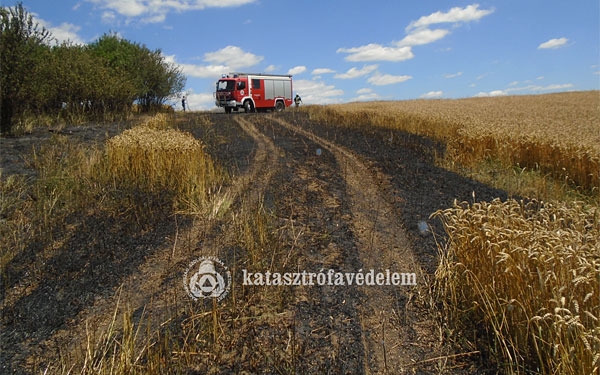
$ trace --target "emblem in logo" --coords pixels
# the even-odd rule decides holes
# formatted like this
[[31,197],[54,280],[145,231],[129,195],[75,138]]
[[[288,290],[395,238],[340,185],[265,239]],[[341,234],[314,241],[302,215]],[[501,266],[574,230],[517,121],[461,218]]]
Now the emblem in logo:
[[189,296],[194,300],[209,298],[216,298],[220,302],[228,293],[231,286],[231,274],[227,267],[217,257],[200,257],[191,262],[185,272],[183,280],[184,288]]

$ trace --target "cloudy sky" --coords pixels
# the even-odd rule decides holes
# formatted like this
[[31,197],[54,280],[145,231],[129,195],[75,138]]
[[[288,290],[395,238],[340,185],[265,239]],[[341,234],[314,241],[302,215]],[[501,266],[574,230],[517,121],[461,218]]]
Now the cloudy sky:
[[[301,95],[305,104],[321,104],[368,100],[391,100],[532,94],[571,90],[600,89],[600,12],[598,0],[548,0],[442,1],[438,0],[414,1],[307,0],[303,1],[269,0],[86,0],[72,1],[24,0],[23,5],[59,40],[69,40],[75,43],[90,43],[106,32],[115,32],[127,39],[161,51],[168,60],[180,65],[187,78],[186,90],[192,110],[214,109],[213,93],[216,80],[226,72],[262,72],[274,74],[294,74],[294,91]],[[0,0],[2,6],[12,6],[16,1]]]

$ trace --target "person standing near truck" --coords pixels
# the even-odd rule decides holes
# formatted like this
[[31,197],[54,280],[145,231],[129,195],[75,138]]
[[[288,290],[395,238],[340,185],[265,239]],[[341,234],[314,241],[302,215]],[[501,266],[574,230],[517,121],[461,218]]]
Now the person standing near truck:
[[299,107],[300,103],[302,102],[301,97],[297,94],[294,99],[295,106],[298,107]]
[[184,94],[182,98],[182,104],[183,110],[185,113],[186,109],[186,97]]

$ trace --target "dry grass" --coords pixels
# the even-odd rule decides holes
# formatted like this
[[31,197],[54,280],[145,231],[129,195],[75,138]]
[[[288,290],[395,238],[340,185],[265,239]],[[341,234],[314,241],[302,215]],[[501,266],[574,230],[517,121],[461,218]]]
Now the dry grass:
[[450,325],[467,333],[478,327],[487,333],[492,353],[508,373],[528,373],[532,371],[544,374],[595,374],[600,368],[600,209],[575,202],[567,203],[558,202],[550,203],[495,200],[489,203],[461,204],[436,213],[442,220],[449,237],[447,248],[441,252],[441,263],[436,273],[437,290]]
[[215,165],[208,154],[204,152],[204,145],[188,133],[170,128],[168,115],[158,114],[141,125],[125,131],[121,134],[109,140],[106,147],[108,166],[110,173],[116,184],[122,187],[130,186],[150,194],[171,194],[174,198],[176,208],[185,212],[195,211],[206,205],[211,189],[220,178],[221,173]]
[[[159,327],[148,324],[154,317],[145,312],[136,320],[130,308],[117,303],[110,324],[99,332],[86,330],[87,341],[82,354],[61,363],[59,373],[68,374],[191,374],[249,373],[268,364],[279,374],[291,374],[297,359],[294,346],[290,343],[295,331],[293,313],[287,309],[292,295],[285,288],[257,288],[237,282],[232,287],[230,296],[219,302],[214,299],[201,302],[171,300],[159,303],[167,303],[169,319],[161,323]],[[225,261],[231,270],[233,278],[239,280],[242,268],[262,271],[266,269],[290,270],[290,256],[281,244],[285,240],[273,230],[273,218],[259,205],[233,213],[228,213],[227,221],[232,235],[227,237],[221,245],[225,249],[230,249],[215,255]]]
[[14,257],[36,241],[51,242],[54,235],[53,228],[71,213],[81,211],[95,199],[102,201],[104,192],[96,177],[102,157],[102,151],[95,147],[84,147],[73,142],[64,136],[56,135],[36,149],[27,160],[28,165],[36,171],[36,178],[20,175],[3,176],[0,171],[0,237],[4,240],[0,241],[0,278],[2,286],[10,281],[6,279],[5,269]]
[[568,183],[596,196],[600,196],[600,91],[589,91],[530,96],[513,96],[489,98],[475,98],[455,100],[419,100],[392,102],[367,102],[309,108],[312,117],[327,123],[361,127],[374,126],[401,130],[441,140],[447,145],[446,160],[448,165],[476,167],[483,161],[498,161],[504,166],[518,166],[550,175],[555,179]]

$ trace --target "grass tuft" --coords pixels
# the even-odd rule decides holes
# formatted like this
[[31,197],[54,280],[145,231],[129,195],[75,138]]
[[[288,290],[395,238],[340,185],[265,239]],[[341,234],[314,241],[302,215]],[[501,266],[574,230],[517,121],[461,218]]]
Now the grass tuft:
[[197,211],[197,206],[204,206],[208,201],[209,193],[220,173],[209,156],[204,150],[204,145],[188,133],[167,127],[168,119],[166,115],[159,114],[140,126],[125,131],[121,134],[108,140],[106,148],[108,167],[115,185],[122,189],[138,189],[146,193],[156,195],[166,194],[173,197],[175,208],[184,212]]

